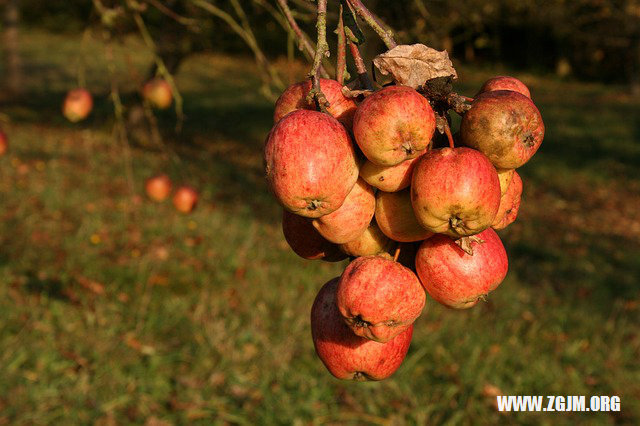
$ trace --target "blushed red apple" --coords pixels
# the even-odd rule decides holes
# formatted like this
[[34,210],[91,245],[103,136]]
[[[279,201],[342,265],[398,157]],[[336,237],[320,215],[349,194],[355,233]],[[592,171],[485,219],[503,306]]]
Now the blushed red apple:
[[283,207],[292,212],[307,217],[317,218],[333,212],[341,206],[358,179],[358,165],[353,145],[347,131],[335,118],[320,112],[305,110],[297,110],[288,114],[277,123],[271,131],[265,144],[264,151],[266,174],[270,189]]
[[373,188],[367,184],[363,179],[358,180],[339,208],[333,212],[313,220],[313,225],[323,237],[332,242],[338,244],[343,244],[354,240],[361,236],[369,226],[374,215],[376,205],[376,201]]
[[435,129],[435,115],[428,101],[412,88],[404,86],[388,86],[367,97],[359,106],[354,117],[353,131],[356,142],[368,160],[375,164],[383,166],[392,166],[420,155],[429,148]]
[[505,228],[509,225],[514,222],[517,217],[520,205],[523,186],[522,180],[517,172],[514,172],[512,180],[507,190],[504,195],[502,195],[499,209],[493,224],[492,223],[492,228],[496,230],[500,230]]
[[507,90],[517,92],[531,99],[530,91],[526,85],[521,81],[515,77],[507,76],[496,76],[486,81],[483,85],[478,93],[479,94],[486,92],[501,90]]
[[190,213],[195,207],[198,201],[199,197],[198,192],[193,188],[189,186],[180,186],[176,191],[173,197],[173,202],[174,206],[179,212],[184,213]]
[[417,219],[411,203],[410,188],[400,191],[391,193],[379,191],[376,195],[376,204],[375,219],[382,232],[392,240],[400,242],[411,242],[420,241],[430,237],[434,233],[421,226]]
[[473,250],[473,255],[466,254],[456,243],[453,239],[445,235],[436,235],[421,244],[416,257],[416,269],[422,285],[433,299],[450,308],[463,309],[472,307],[482,298],[499,286],[506,276],[508,268],[508,261],[506,252],[500,239],[494,230],[490,228],[471,238],[480,238],[482,243],[474,241],[470,243]]
[[166,174],[162,174],[149,178],[145,183],[145,190],[149,198],[157,202],[161,202],[168,198],[171,192],[172,184],[170,178]]
[[413,331],[413,324],[387,343],[380,343],[355,335],[345,323],[336,305],[336,292],[339,278],[334,278],[324,285],[316,297],[311,310],[311,326],[312,336],[317,355],[332,375],[339,379],[363,381],[370,380],[380,380],[390,377],[399,367],[403,361],[409,349]]
[[493,223],[500,203],[500,185],[497,172],[487,157],[480,152],[469,148],[444,148],[430,151],[423,156],[414,170],[411,188],[411,200],[416,219],[421,226],[435,233],[443,233],[455,237],[469,236],[481,232]]
[[499,90],[482,93],[475,98],[470,108],[463,117],[460,128],[460,135],[463,144],[483,152],[498,169],[515,169],[526,163],[538,150],[543,140],[545,129],[541,115],[534,103],[528,98],[520,93],[512,91]]
[[414,167],[420,156],[405,161],[393,166],[383,166],[377,165],[369,161],[365,161],[360,170],[360,177],[369,184],[378,189],[385,192],[396,192],[406,188],[410,185]]
[[79,88],[68,91],[63,104],[63,115],[70,121],[74,123],[84,120],[91,113],[93,106],[93,99],[89,91],[83,88]]
[[376,255],[390,250],[393,243],[379,228],[376,222],[374,220],[365,231],[357,239],[340,245],[341,250],[348,255],[357,257],[362,256]]
[[[326,110],[335,118],[349,129],[352,128],[353,117],[357,108],[355,101],[344,96],[342,92],[342,85],[335,80],[320,78],[320,88],[330,105]],[[274,123],[276,123],[288,113],[299,109],[316,110],[315,100],[310,102],[307,97],[311,88],[311,80],[306,80],[289,86],[276,101],[274,113]]]
[[378,256],[358,257],[348,265],[340,278],[336,295],[336,302],[339,310],[346,323],[356,335],[383,343],[388,342],[411,326],[423,310],[426,299],[424,290],[415,274],[409,269],[397,262]]
[[166,109],[173,103],[173,95],[171,87],[167,81],[161,78],[155,78],[145,83],[142,89],[142,96],[154,107],[158,109]]
[[294,214],[283,209],[282,228],[285,239],[293,251],[300,257],[310,260],[315,260],[320,259],[328,261],[337,261],[345,259],[348,256],[342,252],[338,246],[328,241],[321,236],[311,223],[311,219]]

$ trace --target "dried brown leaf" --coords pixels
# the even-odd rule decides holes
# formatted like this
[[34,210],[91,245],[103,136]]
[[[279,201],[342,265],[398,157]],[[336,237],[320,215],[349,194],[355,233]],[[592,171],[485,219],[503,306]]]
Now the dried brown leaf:
[[414,44],[412,45],[400,45],[376,57],[373,62],[383,75],[391,74],[393,78],[397,83],[411,87],[415,89],[422,85],[428,80],[440,77],[446,77],[457,78],[457,73],[453,66],[446,50],[442,51],[438,51],[422,44]]

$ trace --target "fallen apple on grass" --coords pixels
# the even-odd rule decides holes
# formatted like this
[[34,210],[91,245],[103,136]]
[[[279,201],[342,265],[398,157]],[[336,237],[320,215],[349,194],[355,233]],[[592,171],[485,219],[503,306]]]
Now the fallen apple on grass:
[[179,212],[187,214],[191,212],[195,207],[198,201],[199,197],[198,192],[193,188],[189,186],[180,186],[176,191],[173,197],[173,203],[175,207]]
[[67,119],[73,123],[76,123],[85,119],[86,119],[93,109],[93,99],[89,91],[83,88],[78,88],[69,91],[67,94],[63,103],[63,114]]
[[145,190],[148,197],[154,201],[159,202],[166,200],[169,196],[171,192],[172,188],[172,183],[169,177],[165,174],[161,174],[150,178],[145,182]]
[[142,95],[153,107],[161,110],[169,108],[173,101],[173,93],[171,87],[167,81],[161,78],[154,78],[144,84],[142,91]]
[[9,144],[7,135],[1,130],[0,131],[0,156],[4,155],[8,150]]

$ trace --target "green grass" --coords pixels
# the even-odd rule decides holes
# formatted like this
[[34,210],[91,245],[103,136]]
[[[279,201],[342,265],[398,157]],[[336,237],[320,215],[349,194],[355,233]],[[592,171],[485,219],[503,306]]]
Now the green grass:
[[[414,338],[405,363],[391,379],[374,383],[348,383],[332,378],[315,355],[309,329],[309,311],[317,290],[345,266],[300,260],[287,247],[280,230],[280,209],[268,193],[263,178],[261,146],[271,124],[272,105],[258,94],[259,80],[250,61],[207,54],[189,59],[177,77],[184,94],[187,119],[182,134],[172,133],[176,118],[169,112],[159,114],[166,141],[160,147],[140,137],[132,138],[131,153],[112,137],[107,75],[99,44],[90,41],[88,51],[98,53],[87,72],[98,106],[89,122],[75,126],[66,123],[58,111],[63,94],[74,82],[77,40],[35,32],[23,38],[27,98],[0,104],[12,151],[0,161],[0,423],[13,424],[292,424],[590,424],[637,423],[640,419],[640,297],[637,286],[640,281],[640,103],[618,87],[567,82],[524,74],[547,124],[547,136],[539,153],[522,170],[525,192],[519,220],[501,233],[510,257],[510,273],[487,302],[465,312],[448,311],[431,300],[415,327]],[[504,395],[620,395],[623,409],[618,413],[497,413],[491,393],[496,389]],[[142,195],[144,178],[161,171],[201,189],[202,201],[192,215],[178,215],[169,203],[153,204]],[[116,49],[119,80],[130,93],[150,62],[138,47],[132,50]],[[462,68],[462,92],[471,96],[490,72]],[[125,101],[133,104],[136,94],[125,94]]]

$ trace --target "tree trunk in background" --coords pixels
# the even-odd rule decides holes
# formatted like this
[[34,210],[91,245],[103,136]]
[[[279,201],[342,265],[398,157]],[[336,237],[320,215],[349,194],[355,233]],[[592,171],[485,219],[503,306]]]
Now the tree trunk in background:
[[19,53],[19,22],[20,18],[19,9],[19,0],[5,0],[4,27],[4,32],[2,38],[2,42],[4,54],[6,76],[4,80],[6,88],[13,94],[17,94],[21,92],[22,86],[22,76],[21,63]]

